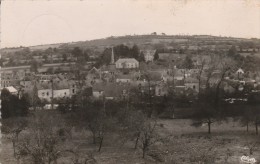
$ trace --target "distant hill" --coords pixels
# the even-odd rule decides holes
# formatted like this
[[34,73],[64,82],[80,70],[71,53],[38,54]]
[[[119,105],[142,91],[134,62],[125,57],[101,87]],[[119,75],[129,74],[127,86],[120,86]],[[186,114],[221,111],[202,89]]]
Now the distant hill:
[[219,40],[228,41],[236,41],[249,40],[247,39],[239,38],[223,37],[219,37],[207,35],[184,36],[182,35],[136,35],[132,36],[128,36],[110,37],[102,39],[98,39],[94,40],[77,42],[71,43],[63,44],[60,46],[75,47],[77,46],[82,48],[87,47],[97,47],[95,46],[107,47],[121,44],[130,45],[135,45],[133,44],[142,45],[146,45],[164,43],[185,43],[187,42],[196,40],[196,41],[200,40],[209,41],[215,41]]
[[29,48],[32,50],[42,50],[50,48],[48,47],[54,48],[58,48],[63,44],[65,43],[58,43],[56,44],[48,44],[44,45],[30,46]]
[[[221,42],[228,41],[232,42],[241,41],[247,41],[251,39],[239,38],[227,37],[223,37],[207,35],[194,35],[190,36],[186,35],[125,35],[127,36],[123,36],[113,37],[113,36],[106,38],[92,40],[86,41],[82,41],[66,43],[49,44],[43,45],[32,46],[28,47],[32,50],[42,50],[46,49],[50,47],[54,48],[65,47],[71,48],[74,47],[88,48],[89,47],[98,47],[103,48],[121,44],[130,45],[135,45],[133,44],[142,45],[146,45],[164,43],[184,43],[194,41],[223,41]],[[14,51],[18,51],[26,47],[19,47],[17,48],[5,48],[0,50],[3,52]],[[259,43],[259,39],[255,39],[258,41]]]

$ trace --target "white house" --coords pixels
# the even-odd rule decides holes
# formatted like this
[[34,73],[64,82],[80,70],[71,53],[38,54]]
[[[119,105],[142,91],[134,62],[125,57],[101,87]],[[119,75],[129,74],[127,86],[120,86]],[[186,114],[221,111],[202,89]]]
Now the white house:
[[240,68],[235,72],[238,74],[244,74],[244,71]]
[[53,92],[52,91],[52,89],[41,89],[39,90],[38,91],[38,97],[41,99],[47,99],[45,100],[50,101],[52,97],[52,93],[53,93],[53,99],[54,98],[66,98],[71,96],[70,93],[70,89],[65,89],[53,90]]
[[104,94],[104,91],[102,90],[93,90],[93,97],[96,98],[102,98]]
[[144,51],[143,52],[145,61],[148,62],[149,61],[153,61],[156,50],[146,50]]
[[118,59],[116,62],[116,68],[118,69],[125,68],[129,69],[134,68],[139,68],[139,63],[136,59],[132,58],[120,58],[122,59]]
[[243,78],[244,72],[240,67],[236,72],[237,78],[239,79]]
[[70,97],[70,89],[61,89],[57,90],[54,90],[53,95],[54,93],[54,98],[59,98]]
[[17,95],[18,93],[17,89],[16,89],[12,86],[8,86],[10,87],[4,87],[12,94]]
[[50,89],[42,89],[38,90],[38,97],[41,99],[47,99],[45,100],[50,101],[52,96],[52,90]]

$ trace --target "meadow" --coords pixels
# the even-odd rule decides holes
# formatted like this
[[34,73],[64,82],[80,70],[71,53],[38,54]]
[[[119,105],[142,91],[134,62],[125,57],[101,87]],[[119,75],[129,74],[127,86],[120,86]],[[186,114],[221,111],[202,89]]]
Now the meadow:
[[[250,125],[249,132],[246,132],[246,128],[241,126],[239,122],[234,121],[230,119],[228,122],[218,123],[212,124],[212,133],[207,135],[207,126],[195,127],[191,125],[193,120],[185,119],[160,119],[158,122],[159,128],[158,128],[160,136],[165,139],[157,143],[150,148],[145,159],[142,158],[142,153],[140,149],[134,149],[134,141],[124,140],[120,133],[108,133],[106,138],[104,140],[104,144],[101,152],[97,152],[97,146],[92,143],[90,132],[86,130],[82,130],[72,129],[71,138],[65,141],[63,145],[74,150],[74,154],[69,152],[62,155],[57,162],[60,164],[69,164],[78,162],[79,163],[85,163],[113,164],[117,163],[132,164],[157,163],[181,164],[190,163],[206,163],[204,164],[219,163],[221,164],[226,163],[234,164],[243,163],[240,158],[243,156],[248,156],[255,159],[259,164],[260,160],[260,145],[259,147],[260,136],[255,135],[253,126]],[[0,161],[4,164],[16,164],[19,162],[13,156],[13,152],[12,143],[3,134],[2,143],[2,151],[0,155]],[[31,163],[27,160],[20,160],[19,163]]]

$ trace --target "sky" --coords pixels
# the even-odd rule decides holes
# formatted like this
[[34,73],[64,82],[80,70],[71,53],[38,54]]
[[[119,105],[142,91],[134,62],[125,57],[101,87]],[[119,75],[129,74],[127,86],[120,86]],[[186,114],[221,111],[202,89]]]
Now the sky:
[[248,38],[260,38],[260,0],[3,0],[1,6],[1,48],[10,47],[27,46],[56,43],[91,40],[113,36],[148,34],[153,32],[164,33],[171,35],[183,34],[188,35],[198,35],[202,34],[220,36],[228,36]]

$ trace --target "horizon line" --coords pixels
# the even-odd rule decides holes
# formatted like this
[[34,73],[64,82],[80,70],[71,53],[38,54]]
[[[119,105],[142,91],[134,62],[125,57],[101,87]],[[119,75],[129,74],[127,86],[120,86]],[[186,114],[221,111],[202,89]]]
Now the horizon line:
[[38,44],[26,46],[25,45],[15,46],[11,47],[13,46],[1,47],[0,49],[6,49],[27,48],[40,46],[49,45],[64,44],[80,42],[86,42],[95,40],[108,39],[113,37],[115,38],[119,37],[134,36],[208,36],[224,38],[228,38],[245,39],[249,39],[247,40],[256,39],[260,39],[260,38],[256,37],[247,37],[229,36],[216,35],[206,34],[167,34],[163,35],[163,32],[159,32],[161,33],[157,33],[156,35],[151,33],[149,34],[133,34],[119,35],[115,36],[113,35],[101,38],[90,39],[88,40],[83,40],[71,41],[55,43],[48,43]]

